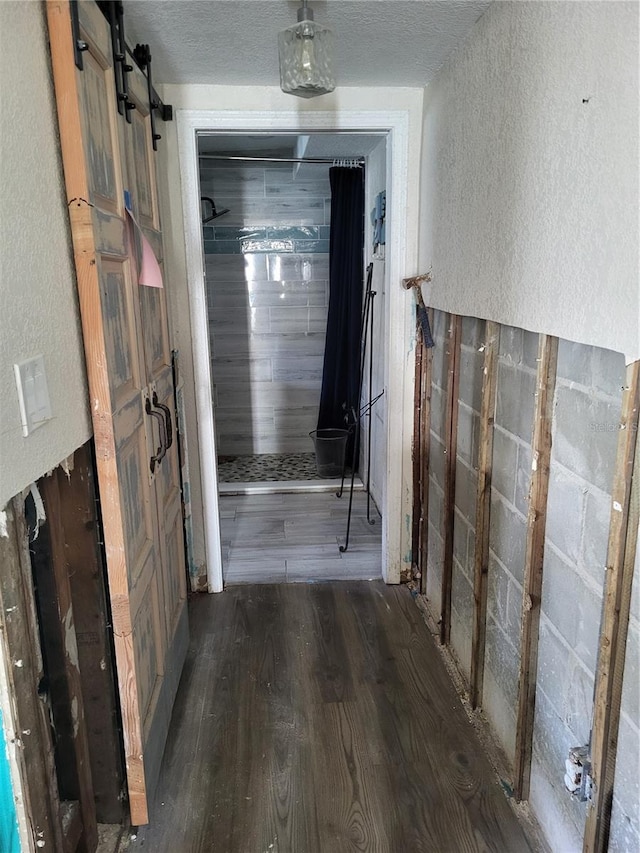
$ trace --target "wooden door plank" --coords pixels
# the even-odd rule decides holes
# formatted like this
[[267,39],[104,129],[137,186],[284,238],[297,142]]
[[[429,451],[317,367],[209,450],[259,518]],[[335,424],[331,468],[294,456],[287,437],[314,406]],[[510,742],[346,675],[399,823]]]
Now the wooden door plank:
[[530,484],[524,573],[522,615],[520,643],[520,661],[516,734],[515,777],[514,789],[517,801],[527,800],[529,793],[537,676],[539,625],[540,620],[548,486],[551,455],[552,426],[558,348],[558,338],[541,334],[539,338],[535,406],[532,436],[532,468]]
[[622,406],[616,462],[612,492],[612,503],[604,593],[604,602],[595,685],[593,725],[591,739],[591,755],[593,791],[588,805],[583,848],[584,853],[603,853],[607,850],[611,815],[619,723],[632,585],[640,520],[640,360],[628,365]]
[[470,682],[470,699],[472,708],[476,708],[481,704],[482,698],[485,650],[488,577],[491,493],[494,425],[496,401],[498,349],[500,324],[487,320],[485,324],[484,341],[484,359],[479,441],[477,492],[476,503],[474,570],[474,603]]
[[442,644],[450,643],[451,619],[451,602],[453,571],[453,532],[454,524],[457,436],[459,404],[459,373],[462,318],[458,315],[450,314],[446,353],[447,365],[446,421],[445,426],[445,470],[443,522],[444,555],[442,573],[442,592],[440,638]]
[[[433,357],[433,347],[428,347],[423,357],[420,407],[421,415],[420,435],[421,439],[420,504],[419,556],[420,588],[421,593],[426,595],[427,589],[429,499],[431,409]],[[430,329],[433,329],[433,309],[428,309]]]

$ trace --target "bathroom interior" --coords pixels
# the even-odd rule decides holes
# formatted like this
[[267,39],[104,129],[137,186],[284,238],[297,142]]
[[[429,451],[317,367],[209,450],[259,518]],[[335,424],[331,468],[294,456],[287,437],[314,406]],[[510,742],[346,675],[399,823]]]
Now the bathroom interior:
[[[361,560],[361,571],[380,577],[381,519],[377,508],[383,505],[386,461],[385,406],[384,214],[387,138],[383,133],[316,133],[304,136],[289,134],[201,134],[198,138],[201,205],[216,446],[225,582],[233,582],[240,560],[238,580],[256,580],[255,564],[246,565],[247,551],[239,552],[236,545],[251,543],[249,558],[257,558],[255,539],[261,539],[259,580],[287,580],[287,560],[280,555],[284,544],[305,552],[316,570],[340,577],[359,546],[376,550],[373,573],[370,560]],[[344,417],[345,440],[319,428],[330,289],[332,196],[329,170],[347,170],[364,184],[364,222],[354,252],[360,252],[363,296],[358,308],[357,331],[351,336],[358,352],[359,409]],[[270,573],[265,548],[270,542],[280,550]],[[306,518],[304,530],[291,519],[294,508]],[[252,526],[237,527],[238,515],[252,516]],[[303,539],[291,537],[293,525]],[[342,235],[334,235],[334,248]]]

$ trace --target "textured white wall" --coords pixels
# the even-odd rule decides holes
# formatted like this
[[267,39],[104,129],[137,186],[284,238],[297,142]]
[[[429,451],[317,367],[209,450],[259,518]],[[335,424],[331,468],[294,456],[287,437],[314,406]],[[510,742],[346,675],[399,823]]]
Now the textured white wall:
[[452,56],[426,91],[421,199],[420,250],[421,268],[433,267],[433,284],[425,288],[425,299],[436,308],[479,317],[625,353],[628,361],[640,357],[638,254],[638,4],[634,2],[494,2],[477,24],[465,45]]
[[[14,495],[69,455],[91,436],[74,275],[58,145],[58,134],[42,3],[29,2],[1,2],[0,7],[0,30],[3,34],[0,56],[1,101],[0,144],[1,175],[0,182],[1,236],[0,279],[0,508]],[[53,418],[25,438],[22,434],[18,396],[12,364],[40,353],[44,354]]]
[[[417,249],[419,194],[419,155],[421,143],[422,89],[408,88],[342,88],[329,95],[305,101],[287,95],[273,87],[187,85],[165,85],[158,87],[165,103],[173,104],[175,110],[256,111],[288,112],[295,108],[301,113],[335,110],[336,114],[346,111],[407,111],[409,118],[409,142],[410,156],[406,220],[402,224],[406,233],[406,276],[417,273]],[[205,558],[198,441],[186,267],[186,254],[181,193],[181,180],[176,125],[174,121],[160,128],[163,137],[159,153],[159,177],[168,275],[173,283],[170,299],[174,346],[180,349],[185,387],[185,402],[189,448],[194,530],[194,556],[196,563],[204,566]],[[411,511],[411,470],[410,459],[411,429],[410,425],[402,440],[402,457],[392,463],[403,467],[402,513]],[[403,346],[407,352],[407,364],[412,356],[410,349],[412,323],[410,298],[408,294]],[[410,418],[412,389],[408,383],[404,410]],[[408,529],[403,526],[402,554],[410,548]]]

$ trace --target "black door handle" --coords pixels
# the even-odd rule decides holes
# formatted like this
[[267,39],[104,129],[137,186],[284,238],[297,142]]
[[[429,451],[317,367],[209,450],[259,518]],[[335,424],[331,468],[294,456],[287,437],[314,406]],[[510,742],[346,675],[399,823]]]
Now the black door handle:
[[168,449],[172,446],[173,440],[173,433],[171,415],[169,407],[159,402],[158,399],[157,393],[155,390],[152,397],[153,405],[157,408],[163,411],[165,419],[165,423],[166,449]]
[[167,444],[166,429],[164,419],[160,413],[153,410],[150,399],[146,398],[145,403],[145,410],[146,414],[157,419],[159,424],[160,438],[160,445],[157,450],[155,455],[152,455],[150,459],[150,467],[151,473],[154,473],[156,465],[160,463],[166,454]]

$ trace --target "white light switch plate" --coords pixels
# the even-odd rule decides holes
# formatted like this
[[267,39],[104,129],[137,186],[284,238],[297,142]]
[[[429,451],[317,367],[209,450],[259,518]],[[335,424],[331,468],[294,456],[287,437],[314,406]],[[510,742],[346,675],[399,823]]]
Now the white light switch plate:
[[14,365],[15,375],[19,398],[23,431],[23,436],[28,436],[33,430],[52,417],[49,395],[43,356],[39,355]]

